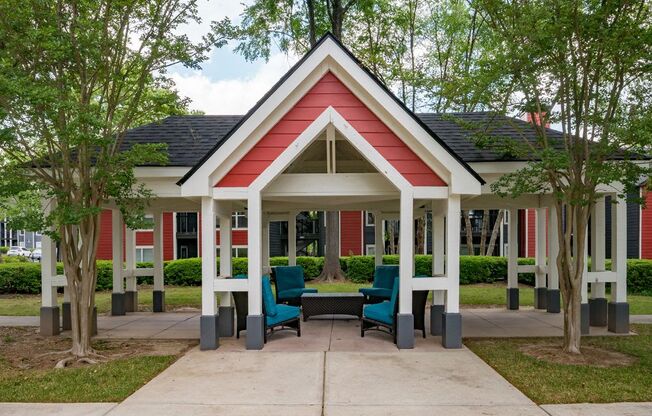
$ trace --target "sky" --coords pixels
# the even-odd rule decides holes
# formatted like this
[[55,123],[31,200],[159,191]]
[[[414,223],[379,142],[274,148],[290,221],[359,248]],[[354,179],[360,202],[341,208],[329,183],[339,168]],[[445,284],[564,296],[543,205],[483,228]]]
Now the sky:
[[[175,83],[180,95],[191,99],[190,109],[202,111],[206,114],[244,114],[253,106],[296,61],[297,57],[289,57],[280,52],[274,52],[266,63],[263,59],[248,63],[242,56],[232,51],[238,43],[232,43],[211,51],[209,60],[203,63],[201,70],[190,70],[181,66],[170,68],[168,74]],[[228,17],[234,22],[238,22],[244,7],[240,0],[198,0],[198,8],[202,20],[201,24],[189,25],[181,29],[191,40],[198,41],[210,29],[210,23]]]

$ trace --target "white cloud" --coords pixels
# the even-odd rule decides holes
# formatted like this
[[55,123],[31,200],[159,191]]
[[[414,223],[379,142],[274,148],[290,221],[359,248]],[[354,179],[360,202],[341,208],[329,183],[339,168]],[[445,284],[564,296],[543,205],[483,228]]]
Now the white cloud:
[[267,63],[258,68],[256,72],[248,76],[216,80],[212,80],[200,71],[195,71],[183,74],[177,73],[169,74],[181,96],[189,97],[192,101],[191,109],[200,110],[208,114],[244,114],[282,77],[297,59],[292,57],[288,58],[284,53],[278,53],[271,56]]

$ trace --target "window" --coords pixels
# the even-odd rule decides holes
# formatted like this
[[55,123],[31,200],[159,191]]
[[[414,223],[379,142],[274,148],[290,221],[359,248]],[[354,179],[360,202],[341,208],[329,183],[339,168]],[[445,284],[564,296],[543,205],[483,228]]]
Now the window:
[[232,227],[233,229],[242,228],[247,228],[248,223],[247,219],[246,212],[234,212],[231,219],[232,223]]
[[177,214],[177,233],[197,233],[197,214],[193,212],[181,212]]
[[154,226],[154,218],[152,214],[147,214],[145,215],[144,216],[144,222],[142,226],[136,231],[140,230],[144,230],[148,231],[149,230],[153,230]]
[[232,250],[232,255],[234,258],[243,257],[247,257],[248,253],[248,248],[246,247],[233,247]]
[[509,222],[509,210],[505,210],[504,212],[503,221],[504,224],[508,224]]
[[153,262],[153,247],[137,247],[136,250],[136,262]]
[[366,255],[375,255],[375,245],[373,244],[367,244],[365,248],[365,251]]
[[375,221],[374,214],[371,212],[365,212],[365,225],[368,226],[373,226],[375,225]]

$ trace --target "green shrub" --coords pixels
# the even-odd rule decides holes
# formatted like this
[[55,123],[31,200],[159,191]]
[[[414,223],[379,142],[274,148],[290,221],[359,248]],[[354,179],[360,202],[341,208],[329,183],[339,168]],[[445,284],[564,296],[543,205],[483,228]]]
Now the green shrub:
[[349,256],[347,259],[347,269],[346,274],[349,280],[355,283],[366,283],[372,279],[375,267],[374,256]]
[[29,258],[22,256],[3,256],[0,258],[2,263],[25,263],[29,262]]
[[628,259],[627,278],[627,285],[629,293],[643,294],[652,296],[652,261],[648,260]]
[[0,254],[5,254],[9,251],[9,247],[7,246],[0,246]]
[[201,285],[202,275],[201,258],[189,258],[170,261],[164,268],[165,284],[183,286],[196,286]]
[[41,279],[41,275],[40,264],[36,263],[4,263],[0,265],[0,293],[11,293],[34,294],[40,293]]

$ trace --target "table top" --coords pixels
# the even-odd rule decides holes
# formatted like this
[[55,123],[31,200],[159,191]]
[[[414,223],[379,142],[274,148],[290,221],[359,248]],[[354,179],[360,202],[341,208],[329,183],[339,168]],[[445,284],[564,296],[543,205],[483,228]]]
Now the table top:
[[325,298],[330,297],[335,298],[354,297],[358,297],[362,298],[365,296],[361,293],[357,292],[324,292],[322,293],[306,293],[302,294],[302,298],[306,297],[315,298]]

